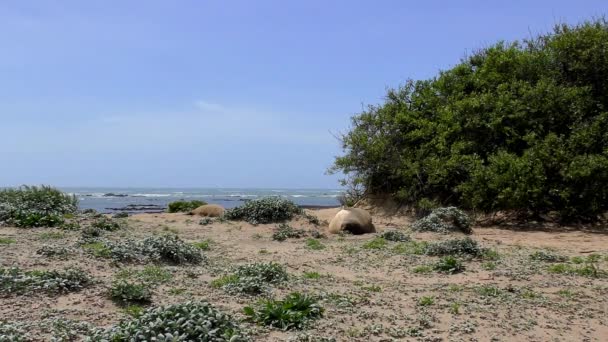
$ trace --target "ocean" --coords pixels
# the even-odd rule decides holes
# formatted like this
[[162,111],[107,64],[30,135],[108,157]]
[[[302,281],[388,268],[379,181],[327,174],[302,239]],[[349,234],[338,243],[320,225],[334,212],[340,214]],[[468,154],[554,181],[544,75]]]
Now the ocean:
[[103,213],[110,213],[119,211],[136,212],[158,212],[165,209],[168,203],[179,200],[200,200],[210,203],[222,205],[226,208],[232,208],[240,205],[248,200],[270,196],[279,196],[291,200],[299,205],[314,207],[332,207],[340,205],[337,198],[342,193],[341,189],[268,189],[234,188],[114,188],[88,188],[60,188],[65,192],[73,194],[78,198],[80,209],[93,209]]

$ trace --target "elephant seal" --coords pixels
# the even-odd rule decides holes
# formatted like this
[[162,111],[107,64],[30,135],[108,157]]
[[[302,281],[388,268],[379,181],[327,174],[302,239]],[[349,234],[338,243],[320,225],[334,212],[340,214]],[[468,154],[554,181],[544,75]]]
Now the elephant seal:
[[329,232],[335,234],[345,231],[358,235],[359,234],[373,233],[376,231],[372,221],[371,215],[365,210],[357,208],[345,208],[340,210],[331,221],[329,225]]
[[225,211],[225,210],[222,206],[214,204],[207,204],[199,207],[191,211],[191,215],[196,215],[208,217],[219,217],[223,215]]

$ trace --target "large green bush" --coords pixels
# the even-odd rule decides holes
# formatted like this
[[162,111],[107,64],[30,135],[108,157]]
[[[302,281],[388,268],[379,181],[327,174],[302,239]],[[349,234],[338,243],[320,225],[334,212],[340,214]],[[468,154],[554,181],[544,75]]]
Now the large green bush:
[[583,219],[592,221],[608,208],[608,39],[608,21],[602,19],[574,26],[559,25],[551,32],[523,42],[499,43],[477,51],[452,68],[431,79],[407,82],[403,87],[389,91],[384,104],[370,107],[352,119],[352,129],[342,137],[345,155],[338,157],[332,170],[346,172],[351,185],[363,185],[368,193],[389,194],[406,204],[415,205],[421,201],[477,209],[485,211],[510,210],[535,215],[556,211],[563,220]]
[[16,189],[8,189],[0,190],[0,224],[4,224],[13,225],[19,227],[50,227],[60,225],[64,220],[64,216],[68,214],[74,214],[77,210],[77,200],[75,196],[71,196],[49,186],[23,186]]

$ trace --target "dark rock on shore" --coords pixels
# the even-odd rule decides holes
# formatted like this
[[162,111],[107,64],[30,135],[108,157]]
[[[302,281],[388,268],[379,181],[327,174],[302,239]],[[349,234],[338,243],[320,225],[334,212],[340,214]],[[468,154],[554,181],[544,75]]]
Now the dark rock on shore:
[[107,193],[102,196],[104,197],[126,197],[129,195],[125,194],[119,194],[111,193]]
[[130,204],[124,207],[116,208],[104,208],[108,210],[124,212],[130,213],[128,212],[149,213],[157,213],[164,212],[167,208],[162,206],[153,204]]

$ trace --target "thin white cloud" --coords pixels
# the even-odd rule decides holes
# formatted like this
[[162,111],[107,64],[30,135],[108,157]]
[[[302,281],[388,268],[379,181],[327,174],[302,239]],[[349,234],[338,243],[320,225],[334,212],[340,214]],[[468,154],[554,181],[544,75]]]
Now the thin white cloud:
[[225,107],[219,104],[206,101],[202,100],[200,100],[195,102],[195,106],[199,109],[204,111],[221,112],[225,111],[226,109]]

